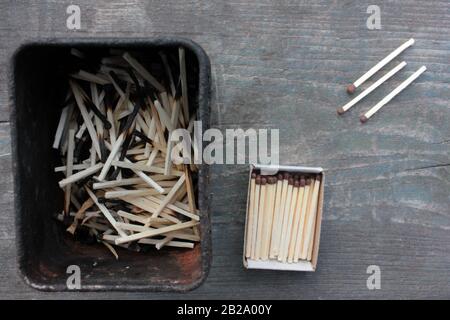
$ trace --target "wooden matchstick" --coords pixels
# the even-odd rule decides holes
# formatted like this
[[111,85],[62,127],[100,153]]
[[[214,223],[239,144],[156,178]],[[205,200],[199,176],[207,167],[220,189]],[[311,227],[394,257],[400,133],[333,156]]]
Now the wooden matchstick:
[[59,182],[59,186],[62,188],[71,183],[73,183],[89,176],[92,175],[98,171],[103,167],[103,163],[99,163],[95,165],[84,170],[78,172],[60,181]]
[[277,180],[276,176],[269,176],[267,180],[268,184],[267,189],[266,206],[264,218],[265,223],[264,224],[262,249],[261,260],[268,260],[269,258],[272,228],[274,211],[276,186]]
[[350,84],[347,88],[347,92],[351,94],[362,84],[378,71],[391,61],[407,48],[414,44],[414,40],[415,39],[411,38],[400,46],[379,62],[373,67],[358,79],[352,84]]
[[171,231],[179,230],[187,228],[192,227],[198,224],[200,222],[194,221],[187,221],[189,222],[180,223],[172,225],[166,227],[162,227],[157,229],[149,229],[151,230],[141,232],[126,236],[122,236],[122,237],[116,239],[115,242],[116,244],[120,244],[144,238],[151,237],[158,235],[167,233]]
[[302,246],[302,239],[304,232],[304,228],[310,200],[312,192],[311,191],[311,179],[306,177],[305,182],[305,187],[303,196],[301,209],[300,216],[300,220],[296,237],[294,251],[294,259],[293,257],[294,262],[298,262],[301,254]]
[[79,86],[74,83],[73,81],[69,81],[70,85],[81,114],[85,123],[90,136],[92,141],[93,146],[95,149],[99,157],[101,157],[101,154],[99,144],[97,139],[97,135],[88,112],[84,103],[83,99]]
[[121,147],[125,137],[125,133],[122,133],[117,139],[115,144],[113,145],[109,155],[97,179],[101,181],[105,180],[105,178],[111,166],[112,162],[118,153]]
[[283,261],[282,249],[286,238],[288,226],[288,222],[289,214],[291,207],[292,196],[294,187],[294,179],[292,176],[288,178],[288,185],[285,205],[284,206],[282,221],[281,233],[279,245],[278,257],[278,261]]
[[398,86],[390,93],[386,96],[379,102],[363,115],[360,118],[361,123],[364,123],[371,117],[379,110],[390,101],[403,90],[422,74],[422,73],[426,71],[426,68],[427,67],[423,66],[420,68],[413,74]]
[[109,222],[113,228],[115,228],[119,235],[123,237],[127,236],[127,235],[123,230],[116,226],[117,221],[114,219],[112,215],[106,207],[98,201],[98,199],[95,195],[90,189],[86,187],[85,189],[91,198]]
[[[133,197],[146,196],[150,196],[154,195],[161,194],[160,192],[154,189],[149,188],[145,188],[143,189],[123,190],[109,191],[105,192],[105,199],[111,199],[125,197]],[[164,194],[166,194],[171,189],[164,189],[163,195]]]
[[251,175],[249,193],[249,205],[247,211],[247,225],[245,238],[246,240],[246,245],[245,254],[246,258],[250,258],[251,257],[252,237],[253,220],[254,200],[254,196],[256,187],[256,183],[255,181],[256,177],[256,173],[252,173]]
[[189,118],[189,113],[188,96],[187,83],[186,72],[186,68],[185,49],[181,47],[179,49],[179,54],[180,76],[181,85],[182,97],[182,101],[183,113],[184,119],[188,120]]
[[[152,218],[154,218],[158,216],[165,207],[166,205],[170,203],[175,195],[175,194],[179,189],[185,182],[186,176],[184,175],[182,175],[177,182],[166,196],[159,206],[157,210],[152,214]],[[148,225],[150,224],[149,222]]]
[[407,62],[403,61],[395,67],[374,83],[369,87],[362,92],[356,97],[346,104],[338,109],[337,113],[341,115],[347,111],[358,102],[390,78],[403,68],[405,65],[406,67],[406,63]]
[[64,130],[67,125],[68,121],[70,108],[73,108],[72,104],[71,106],[65,106],[62,110],[57,128],[55,135],[55,136],[52,148],[57,149],[59,148],[61,139],[63,135]]
[[271,234],[271,240],[269,258],[274,260],[278,253],[278,246],[277,239],[278,241],[277,233],[280,223],[281,200],[282,194],[283,176],[280,172],[275,179],[277,179],[275,196],[274,213]]
[[304,198],[305,186],[306,182],[304,177],[302,175],[299,182],[299,190],[297,198],[297,202],[295,211],[294,220],[292,226],[292,231],[289,243],[287,247],[288,249],[288,263],[292,263],[294,259],[295,246],[297,239],[298,232],[300,223],[302,207]]
[[281,257],[281,261],[286,264],[289,251],[289,245],[291,237],[292,231],[292,227],[295,214],[297,210],[297,206],[299,205],[298,200],[298,196],[300,184],[300,180],[294,180],[294,186],[292,195],[292,199],[290,204],[290,208],[288,213],[287,224],[286,234],[283,242],[281,246],[280,245]]
[[274,255],[276,255],[277,256],[280,252],[280,246],[282,234],[283,223],[284,215],[284,211],[287,204],[287,196],[289,184],[288,185],[290,174],[285,172],[283,175],[282,181],[281,192],[281,196],[280,205],[278,209],[278,217],[276,223],[274,232],[275,236],[273,240],[274,244]]
[[257,232],[256,241],[255,258],[260,260],[261,256],[261,252],[263,237],[263,230],[265,222],[264,220],[265,212],[265,208],[267,183],[267,179],[265,176],[261,176],[260,191],[260,195],[258,211],[258,219]]
[[138,73],[154,87],[159,91],[161,92],[165,91],[165,89],[143,66],[135,59],[128,53],[124,53],[123,57]]
[[321,177],[318,175],[313,183],[313,188],[310,205],[308,210],[303,237],[302,249],[300,258],[305,261],[307,258],[309,247],[311,244],[311,235],[316,218],[317,212],[318,198],[321,180]]
[[256,259],[256,246],[257,236],[259,213],[260,194],[261,186],[261,176],[257,175],[255,179],[255,191],[253,195],[253,201],[254,205],[253,212],[253,221],[251,225],[251,259]]
[[[73,169],[74,151],[75,145],[74,147],[75,140],[74,142],[75,130],[73,129],[69,129],[68,142],[67,158],[66,167],[66,177],[68,177],[72,175]],[[69,213],[70,202],[71,196],[71,185],[70,183],[66,185],[65,190],[64,212],[67,216]]]

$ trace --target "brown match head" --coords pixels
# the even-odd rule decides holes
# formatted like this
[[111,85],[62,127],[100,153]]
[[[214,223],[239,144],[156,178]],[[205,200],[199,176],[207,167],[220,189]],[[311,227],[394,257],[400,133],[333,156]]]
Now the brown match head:
[[306,182],[305,183],[306,185],[310,185],[311,184],[311,180],[308,176],[308,178],[306,178]]
[[369,119],[364,115],[363,114],[360,118],[360,122],[363,123],[364,123]]
[[261,176],[261,185],[266,185],[267,183],[267,179],[264,175],[262,178]]
[[259,185],[260,183],[261,185],[261,176],[259,175],[257,175],[255,179],[255,183]]
[[306,181],[303,176],[300,180],[300,185],[301,187],[305,186],[306,182]]
[[301,179],[300,178],[300,175],[299,174],[295,174],[294,177],[294,181],[297,180]]
[[277,180],[283,180],[283,174],[282,173],[278,173],[277,178]]
[[316,181],[317,181],[321,182],[322,178],[322,176],[318,174],[316,177]]
[[297,187],[297,189],[300,185],[300,181],[299,180],[295,180],[294,183],[294,187]]
[[290,174],[286,172],[283,174],[283,178],[285,179],[289,179],[290,175]]
[[277,178],[276,176],[271,176],[270,179],[269,184],[276,184],[278,179]]
[[337,109],[338,116],[339,115],[341,115],[346,112],[345,111],[343,108],[343,107],[341,107]]
[[346,88],[348,94],[353,94],[355,92],[356,88],[354,84],[351,84],[347,86],[347,90]]
[[251,176],[252,179],[254,179],[258,176],[257,175],[256,173],[252,173]]
[[294,179],[291,177],[289,177],[288,182],[289,185],[293,185],[294,183]]

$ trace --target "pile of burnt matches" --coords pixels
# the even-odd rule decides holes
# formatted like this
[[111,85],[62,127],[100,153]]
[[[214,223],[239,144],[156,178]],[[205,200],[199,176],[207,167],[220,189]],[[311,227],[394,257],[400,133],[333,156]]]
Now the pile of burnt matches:
[[[133,250],[155,247],[159,250],[163,247],[193,248],[200,239],[198,227],[200,218],[195,201],[195,189],[192,176],[197,169],[195,165],[173,161],[174,157],[183,155],[183,150],[171,140],[172,131],[182,128],[192,134],[195,115],[189,115],[188,87],[186,73],[186,50],[180,46],[176,55],[160,51],[155,62],[164,73],[163,77],[154,76],[151,66],[145,66],[133,52],[112,50],[98,61],[94,72],[86,68],[67,75],[69,89],[56,131],[53,147],[59,151],[61,163],[54,171],[62,175],[58,185],[64,192],[64,210],[56,217],[65,223],[68,232],[74,235],[85,234],[103,244],[118,258],[117,246]],[[71,49],[71,57],[87,64],[91,62],[87,54],[77,49]]]

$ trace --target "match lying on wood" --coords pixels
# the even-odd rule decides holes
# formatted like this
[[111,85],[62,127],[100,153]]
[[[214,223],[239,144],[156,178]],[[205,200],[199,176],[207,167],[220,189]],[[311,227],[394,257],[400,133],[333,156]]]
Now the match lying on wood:
[[391,92],[386,96],[379,102],[368,111],[360,117],[361,124],[362,123],[364,123],[378,111],[409,85],[416,79],[424,72],[425,72],[427,67],[423,66],[420,68],[413,74],[398,86]]
[[[188,164],[174,164],[169,156],[178,151],[173,148],[169,138],[172,131],[179,128],[188,129],[189,125],[195,118],[189,115],[187,75],[188,63],[183,47],[176,52],[160,52],[156,61],[152,61],[151,68],[147,68],[145,56],[127,52],[116,52],[100,59],[96,57],[90,61],[88,55],[76,49],[71,50],[86,66],[86,70],[81,69],[68,76],[68,94],[62,107],[53,142],[53,148],[59,150],[60,162],[53,170],[60,175],[59,186],[64,192],[64,211],[56,217],[65,224],[69,233],[84,235],[105,246],[118,259],[119,253],[114,246],[139,252],[141,247],[154,246],[158,251],[165,247],[194,248],[195,243],[200,241],[198,230],[200,215],[196,205],[195,167]],[[99,63],[97,71],[93,71],[92,62]]]
[[264,166],[252,165],[250,174],[244,250],[244,264],[247,268],[310,271],[314,271],[317,260],[320,231],[321,216],[323,199],[323,172],[321,168],[296,167],[281,167],[279,171],[274,174],[274,170],[268,170]]
[[348,85],[347,88],[347,92],[350,94],[354,93],[357,87],[358,87],[362,84],[387,64],[395,58],[406,49],[414,44],[415,40],[411,38],[400,46],[379,62],[363,75],[352,84]]
[[390,78],[403,68],[407,63],[404,61],[398,65],[391,70],[378,80],[369,87],[362,92],[360,94],[345,105],[341,107],[337,110],[337,113],[341,115],[347,111],[353,106],[365,97]]

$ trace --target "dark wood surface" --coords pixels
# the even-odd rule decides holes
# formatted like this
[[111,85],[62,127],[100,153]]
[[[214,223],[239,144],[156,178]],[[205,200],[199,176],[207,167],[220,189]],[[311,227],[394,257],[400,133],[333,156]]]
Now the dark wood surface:
[[[392,1],[380,2],[382,30],[366,29],[367,8],[373,1],[175,1],[105,1],[76,0],[82,11],[82,31],[69,31],[66,27],[66,7],[71,1],[0,1],[0,298],[148,298],[152,299],[259,298],[318,299],[335,298],[450,298],[450,111],[449,106],[450,90],[450,3],[446,1]],[[321,166],[327,169],[321,243],[317,273],[305,273],[244,270],[241,257],[243,240],[247,174],[247,165],[212,166],[212,215],[213,259],[210,275],[202,287],[186,294],[152,293],[43,293],[30,288],[20,278],[17,272],[14,223],[9,114],[10,103],[7,76],[11,54],[22,42],[47,38],[98,37],[147,37],[173,35],[191,38],[202,46],[211,58],[213,81],[212,124],[218,128],[279,128],[281,163]],[[349,100],[344,88],[388,53],[410,37],[416,38],[416,44],[395,60],[406,59],[407,67],[342,117],[336,116],[336,108]],[[359,114],[373,105],[424,63],[429,70],[365,125],[359,124]],[[381,290],[368,290],[366,268],[374,264],[381,267]]]

